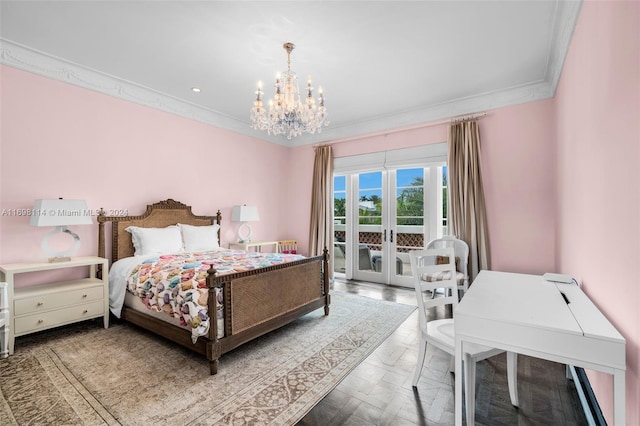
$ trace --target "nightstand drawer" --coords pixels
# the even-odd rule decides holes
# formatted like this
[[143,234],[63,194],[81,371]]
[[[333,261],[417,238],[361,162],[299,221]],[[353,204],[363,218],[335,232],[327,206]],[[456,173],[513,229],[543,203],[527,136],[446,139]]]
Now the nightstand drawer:
[[97,317],[104,315],[104,304],[102,300],[94,302],[61,309],[34,314],[16,318],[14,326],[16,335],[27,333],[60,325]]
[[100,285],[90,287],[63,291],[58,293],[42,294],[16,299],[14,301],[14,316],[23,315],[65,307],[83,303],[94,300],[104,300],[104,287]]

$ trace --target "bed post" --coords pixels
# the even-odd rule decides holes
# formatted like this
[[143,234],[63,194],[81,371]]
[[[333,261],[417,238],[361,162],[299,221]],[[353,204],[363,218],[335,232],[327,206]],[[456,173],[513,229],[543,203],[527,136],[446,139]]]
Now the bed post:
[[329,315],[330,296],[329,291],[329,279],[330,275],[329,264],[329,252],[326,246],[323,251],[323,288],[325,296],[325,303],[324,310],[325,316]]
[[209,362],[210,374],[213,375],[217,374],[218,366],[218,360],[221,355],[220,343],[218,339],[217,303],[215,275],[216,271],[212,264],[208,271],[207,281],[208,293],[207,305],[209,317],[210,325],[207,337],[206,350],[206,355]]
[[[106,247],[105,249],[104,221],[103,219],[106,213],[104,209],[100,208],[97,215],[98,227],[98,257],[105,258],[105,253]],[[96,273],[96,277],[102,279],[102,264],[97,265]]]

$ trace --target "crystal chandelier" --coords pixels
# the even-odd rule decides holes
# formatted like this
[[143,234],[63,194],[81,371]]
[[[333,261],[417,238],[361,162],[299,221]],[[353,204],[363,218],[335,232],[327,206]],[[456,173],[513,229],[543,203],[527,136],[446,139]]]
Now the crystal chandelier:
[[264,108],[262,98],[262,82],[258,83],[255,100],[251,112],[251,127],[258,130],[267,130],[268,134],[273,135],[286,134],[287,139],[306,133],[312,134],[321,132],[322,127],[329,124],[328,116],[324,104],[324,98],[321,87],[319,86],[317,104],[313,96],[313,90],[310,77],[307,82],[305,103],[301,102],[297,76],[291,69],[290,60],[291,53],[295,47],[294,43],[286,42],[283,46],[287,53],[287,70],[282,77],[279,73],[276,78],[274,99],[269,101],[269,112]]

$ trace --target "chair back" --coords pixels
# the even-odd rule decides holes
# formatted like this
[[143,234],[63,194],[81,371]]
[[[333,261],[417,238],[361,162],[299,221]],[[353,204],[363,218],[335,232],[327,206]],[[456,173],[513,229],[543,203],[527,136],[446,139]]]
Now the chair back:
[[[450,304],[454,310],[458,303],[457,290],[457,284],[455,268],[455,253],[452,247],[430,249],[416,250],[409,253],[418,307],[420,314],[420,324],[422,328],[426,327],[426,323],[428,318],[428,310],[434,307],[448,305]],[[434,292],[436,288],[445,288],[445,296],[433,298],[431,296],[425,297],[425,292],[428,291]],[[442,274],[446,279],[435,281],[426,281],[426,277],[434,274]]]
[[278,253],[293,254],[297,254],[297,240],[282,240],[278,241]]
[[431,240],[426,246],[427,249],[451,247],[454,249],[455,255],[459,260],[458,270],[464,275],[466,281],[468,281],[468,268],[469,248],[468,244],[464,241],[455,237],[455,236],[448,235],[438,239]]

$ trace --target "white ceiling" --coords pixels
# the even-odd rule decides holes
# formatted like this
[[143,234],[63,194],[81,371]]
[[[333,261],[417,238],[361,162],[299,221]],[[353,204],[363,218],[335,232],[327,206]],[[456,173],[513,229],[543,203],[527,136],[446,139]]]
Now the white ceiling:
[[[294,146],[417,125],[421,123],[553,96],[581,3],[577,1],[294,1],[1,1],[0,20],[2,63],[284,145]],[[271,137],[249,128],[249,113],[258,79],[263,81],[266,100],[271,97],[276,72],[286,70],[286,54],[281,45],[287,41],[297,44],[292,56],[292,69],[304,80],[310,74],[316,87],[322,85],[331,122],[320,135],[309,135],[289,141],[284,137]],[[190,91],[194,85],[202,89],[200,93]]]

